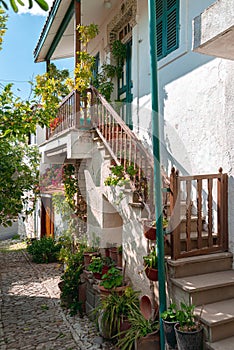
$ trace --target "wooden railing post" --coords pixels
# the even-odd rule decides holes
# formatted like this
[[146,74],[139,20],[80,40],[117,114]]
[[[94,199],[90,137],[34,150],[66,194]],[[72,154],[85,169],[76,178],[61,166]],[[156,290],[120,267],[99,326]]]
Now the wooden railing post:
[[219,171],[220,175],[221,175],[219,180],[218,187],[218,192],[219,190],[218,197],[218,211],[219,209],[218,215],[219,225],[218,225],[220,232],[220,243],[222,246],[224,250],[228,250],[228,175],[222,173],[222,168],[220,168]]
[[180,199],[179,178],[179,174],[177,170],[176,172],[174,166],[171,171],[170,180],[170,210],[171,214],[170,225],[171,236],[172,254],[172,259],[176,259],[179,257],[180,251]]

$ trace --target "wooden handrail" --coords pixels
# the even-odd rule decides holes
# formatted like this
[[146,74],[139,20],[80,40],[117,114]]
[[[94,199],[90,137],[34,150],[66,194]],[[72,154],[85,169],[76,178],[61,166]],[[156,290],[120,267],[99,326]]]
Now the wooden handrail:
[[[154,207],[154,197],[153,193],[154,189],[154,163],[153,156],[142,144],[140,140],[130,128],[125,123],[114,109],[98,91],[95,87],[90,87],[95,97],[93,99],[96,109],[94,112],[95,117],[93,123],[100,137],[105,145],[109,150],[109,152],[117,165],[123,164],[125,173],[127,174],[129,165],[133,166],[137,173],[131,177],[132,182],[134,185],[135,192],[139,194],[140,200],[146,204],[152,218],[155,214]],[[161,175],[162,177],[163,187],[169,187],[169,181],[165,173],[162,171]],[[101,111],[99,114],[99,104],[101,107]]]

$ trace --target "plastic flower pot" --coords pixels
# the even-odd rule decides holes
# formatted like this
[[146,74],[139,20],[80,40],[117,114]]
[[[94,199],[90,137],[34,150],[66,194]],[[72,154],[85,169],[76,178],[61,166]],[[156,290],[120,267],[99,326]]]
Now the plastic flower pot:
[[198,330],[192,331],[183,331],[179,329],[179,323],[177,323],[174,327],[176,335],[178,350],[202,350],[203,348],[203,328],[201,325]]

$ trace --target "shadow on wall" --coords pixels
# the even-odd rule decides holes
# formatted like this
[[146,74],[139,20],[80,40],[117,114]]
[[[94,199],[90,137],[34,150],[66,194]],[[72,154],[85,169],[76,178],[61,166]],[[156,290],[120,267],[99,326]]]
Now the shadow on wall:
[[0,227],[0,240],[10,239],[11,238],[15,235],[18,234],[18,221],[17,219],[13,221],[12,226],[5,227],[1,226]]

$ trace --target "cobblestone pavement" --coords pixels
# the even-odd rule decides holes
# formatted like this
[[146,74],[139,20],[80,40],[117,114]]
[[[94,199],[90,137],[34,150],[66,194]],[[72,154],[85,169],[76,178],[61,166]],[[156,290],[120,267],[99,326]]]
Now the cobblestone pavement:
[[71,317],[60,307],[58,281],[59,283],[61,272],[61,267],[57,264],[37,264],[31,263],[25,251],[19,251],[0,252],[0,350],[47,350],[102,349],[115,349],[109,342],[103,342],[103,340],[97,333],[95,326],[86,317],[82,318],[77,316]]

